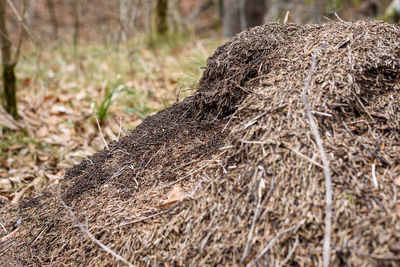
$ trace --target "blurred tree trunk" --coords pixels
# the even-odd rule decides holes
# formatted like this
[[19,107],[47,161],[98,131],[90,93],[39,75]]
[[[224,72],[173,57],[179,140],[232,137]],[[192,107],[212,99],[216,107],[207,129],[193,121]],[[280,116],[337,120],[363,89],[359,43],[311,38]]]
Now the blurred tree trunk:
[[80,0],[73,0],[72,5],[73,5],[72,8],[74,20],[73,41],[73,49],[75,64],[75,72],[76,76],[78,76],[77,71],[79,66],[78,57],[79,34],[80,30]]
[[34,16],[34,12],[36,7],[37,1],[38,0],[30,0],[26,11],[25,14],[21,14],[24,15],[26,19],[26,24],[29,26],[27,27],[31,26]]
[[246,21],[246,27],[253,27],[258,26],[263,24],[264,15],[266,14],[267,8],[267,1],[265,0],[247,0],[246,3],[245,7]]
[[186,29],[186,25],[181,16],[179,8],[181,0],[170,0],[168,4],[169,4],[169,8],[168,6],[170,20],[169,24],[171,29],[174,34],[183,33]]
[[153,1],[151,0],[142,0],[142,5],[144,9],[145,18],[145,22],[144,23],[146,35],[150,43],[154,42],[153,41],[153,37],[152,20],[151,16],[152,18]]
[[129,1],[127,0],[120,0],[119,3],[119,13],[120,31],[120,39],[122,42],[126,41],[127,37],[127,25],[128,10],[129,6],[128,5]]
[[17,103],[16,94],[16,83],[15,70],[16,62],[12,60],[11,53],[11,43],[7,29],[6,22],[6,0],[0,0],[0,39],[2,59],[3,75],[2,79],[3,83],[3,93],[4,93],[2,102],[3,102],[6,111],[14,117],[14,119],[18,119]]
[[321,23],[322,23],[325,9],[325,5],[324,0],[314,0],[314,22],[318,24]]
[[58,40],[58,23],[56,15],[56,12],[54,2],[53,0],[46,0],[46,3],[49,11],[50,19],[53,29],[53,38],[56,40]]
[[157,0],[156,11],[156,25],[157,33],[161,36],[165,36],[168,32],[168,24],[167,19],[168,11],[168,0]]
[[[105,12],[104,8],[99,8],[99,23],[97,24],[100,24],[103,42],[105,46],[108,46],[109,43],[112,38],[110,37],[109,24],[109,19],[106,13]],[[102,7],[108,6],[107,5],[108,0],[103,0],[101,1]]]
[[246,28],[255,26],[262,25],[264,16],[267,10],[267,0],[222,0],[222,13],[223,36],[226,37],[230,37]]
[[[138,18],[139,10],[140,0],[131,0],[134,2],[131,4],[131,8],[130,15],[127,28],[128,30],[127,37],[130,38],[132,37],[132,33],[134,32],[134,28],[136,27],[136,22]],[[144,13],[143,9],[141,11]],[[143,6],[141,7],[144,8]]]
[[[207,10],[212,7],[215,3],[215,1],[213,0],[207,0],[204,2],[191,12],[185,19],[186,21],[191,22],[195,19],[203,12]],[[218,9],[220,4],[221,0],[218,0]],[[221,10],[217,10],[219,11]]]
[[392,0],[391,4],[389,6],[386,10],[384,15],[384,19],[391,22],[396,23],[400,22],[400,0]]
[[237,33],[241,31],[240,14],[240,2],[236,0],[223,0],[223,12],[222,10],[223,15],[222,19],[223,31],[223,36],[226,37],[230,37]]
[[217,0],[218,10],[218,11],[220,18],[220,22],[222,26],[222,19],[224,16],[223,0]]

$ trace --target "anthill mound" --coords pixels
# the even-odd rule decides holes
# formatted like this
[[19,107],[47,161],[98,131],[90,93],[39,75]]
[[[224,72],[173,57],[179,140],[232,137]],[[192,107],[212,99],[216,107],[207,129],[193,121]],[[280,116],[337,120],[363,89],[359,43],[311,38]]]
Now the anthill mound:
[[[270,24],[246,30],[219,48],[209,60],[196,94],[146,120],[129,135],[71,169],[59,186],[22,201],[18,207],[7,205],[1,209],[0,265],[52,266],[57,265],[121,265],[121,257],[135,265],[231,265],[258,264],[304,266],[320,265],[322,260],[322,245],[324,234],[325,181],[319,150],[306,115],[302,95],[307,75],[311,77],[307,98],[327,155],[332,176],[333,208],[331,250],[331,266],[397,266],[400,261],[400,28],[386,23],[361,21],[353,23],[330,23],[322,25],[292,25]],[[315,69],[310,71],[314,56]]]

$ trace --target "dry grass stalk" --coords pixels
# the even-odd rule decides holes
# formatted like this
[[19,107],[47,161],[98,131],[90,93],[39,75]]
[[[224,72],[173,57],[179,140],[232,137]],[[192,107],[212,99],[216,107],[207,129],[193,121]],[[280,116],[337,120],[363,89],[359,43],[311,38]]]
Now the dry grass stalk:
[[102,132],[102,130],[100,124],[96,115],[95,113],[94,116],[96,121],[96,125],[97,124],[100,135],[102,140],[104,144],[106,149],[109,150],[108,144],[107,143]]

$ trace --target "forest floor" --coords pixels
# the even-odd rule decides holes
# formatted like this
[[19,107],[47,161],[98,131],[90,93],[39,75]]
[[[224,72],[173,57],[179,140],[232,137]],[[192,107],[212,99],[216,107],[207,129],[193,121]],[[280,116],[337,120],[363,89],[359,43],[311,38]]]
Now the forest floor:
[[95,117],[100,121],[102,132],[106,142],[119,139],[125,130],[132,130],[148,115],[165,108],[192,93],[191,89],[196,87],[207,58],[220,43],[218,39],[200,40],[180,40],[172,42],[160,42],[150,46],[142,42],[128,42],[123,44],[107,46],[101,45],[82,45],[78,47],[78,56],[74,58],[74,51],[71,46],[63,45],[52,48],[26,50],[17,67],[19,112],[25,126],[23,131],[0,130],[0,205],[19,197],[23,188],[36,190],[44,187],[62,177],[68,169],[104,147],[100,132]]

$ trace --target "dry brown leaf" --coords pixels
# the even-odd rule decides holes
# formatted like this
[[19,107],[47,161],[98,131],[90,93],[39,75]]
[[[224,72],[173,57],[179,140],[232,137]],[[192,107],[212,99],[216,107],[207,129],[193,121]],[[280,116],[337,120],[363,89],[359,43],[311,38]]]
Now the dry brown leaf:
[[43,172],[43,176],[47,178],[48,180],[49,178],[50,183],[58,184],[59,181],[61,177],[63,177],[65,174],[65,170],[61,170],[55,174],[51,174],[46,172]]
[[13,130],[19,130],[23,128],[23,125],[19,122],[13,119],[13,117],[6,112],[1,106],[0,108],[0,126],[4,126]]
[[66,108],[63,106],[59,105],[55,105],[51,107],[50,113],[54,115],[59,115],[66,114],[67,112]]
[[40,138],[44,137],[49,135],[49,132],[47,127],[46,126],[42,126],[42,128],[41,126],[37,132],[36,131],[36,136]]
[[3,191],[8,192],[6,191],[11,191],[12,187],[12,185],[9,179],[5,178],[1,178],[3,179],[0,179],[0,190]]
[[182,201],[185,197],[185,193],[181,185],[182,184],[178,184],[174,185],[170,192],[167,195],[167,200],[166,200],[159,206],[162,208],[166,208],[171,206],[177,203]]
[[9,165],[6,159],[2,158],[0,158],[0,166],[2,167],[9,168]]
[[21,144],[14,144],[16,145],[12,145],[8,147],[9,152],[10,151],[14,150],[18,150],[24,148],[25,146]]

